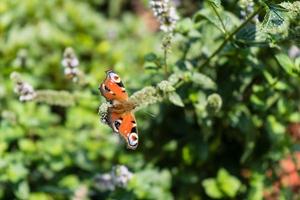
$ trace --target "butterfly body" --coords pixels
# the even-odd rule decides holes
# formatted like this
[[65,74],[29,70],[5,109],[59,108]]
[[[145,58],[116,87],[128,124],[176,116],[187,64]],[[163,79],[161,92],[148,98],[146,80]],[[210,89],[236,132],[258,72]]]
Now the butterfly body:
[[134,115],[132,111],[136,107],[135,103],[129,101],[128,95],[122,82],[120,78],[116,73],[110,70],[105,73],[107,73],[106,79],[100,84],[99,89],[101,93],[106,99],[110,103],[110,107],[108,108],[108,112],[105,120],[112,129],[115,132],[119,134],[124,138],[127,143],[127,147],[130,149],[136,149],[138,142],[138,134],[136,125],[136,121]]

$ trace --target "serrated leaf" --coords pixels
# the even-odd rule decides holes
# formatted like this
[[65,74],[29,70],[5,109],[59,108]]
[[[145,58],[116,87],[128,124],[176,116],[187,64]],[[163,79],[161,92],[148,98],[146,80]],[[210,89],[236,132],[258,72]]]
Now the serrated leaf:
[[[203,20],[206,20],[212,24],[217,28],[223,33],[223,28],[222,24],[219,19],[214,12],[210,9],[202,9],[196,13],[193,18],[194,22],[197,23]],[[218,12],[220,13],[219,14],[222,19],[222,21],[227,29],[229,30],[236,26],[240,24],[240,21],[236,16],[229,12],[222,10]]]
[[[266,14],[263,21],[261,25],[263,25],[261,27],[263,31],[273,36],[285,37],[288,34],[289,20],[287,16],[287,12],[280,9],[276,9],[276,7],[272,5]],[[272,37],[272,39],[274,39],[276,40],[277,38]]]
[[210,179],[205,179],[202,183],[203,186],[206,194],[210,197],[214,199],[219,199],[223,198],[223,195],[221,190],[219,189],[218,184],[216,180],[212,178],[208,178]]
[[184,107],[184,104],[180,96],[175,92],[171,92],[168,96],[168,97],[170,101],[171,102],[175,105],[182,107]]

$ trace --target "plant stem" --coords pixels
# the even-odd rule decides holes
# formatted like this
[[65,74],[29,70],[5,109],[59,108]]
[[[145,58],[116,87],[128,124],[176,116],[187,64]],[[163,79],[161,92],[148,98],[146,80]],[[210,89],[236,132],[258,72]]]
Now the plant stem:
[[169,50],[165,49],[164,50],[164,71],[165,77],[168,77],[168,71],[167,58],[167,54],[168,52],[167,51]]
[[225,38],[221,45],[208,57],[204,63],[200,65],[199,69],[200,69],[204,66],[208,64],[212,58],[218,54],[232,38],[236,33],[240,31],[243,27],[247,25],[250,20],[254,17],[261,11],[261,7],[260,7],[251,14],[242,24],[235,29],[228,35]]
[[164,69],[164,74],[167,79],[168,75],[168,65],[167,61],[168,51],[169,51],[171,47],[172,33],[173,32],[168,32],[168,33],[164,35],[162,42],[162,48],[164,52],[164,61],[163,65]]
[[51,105],[56,105],[66,107],[75,105],[75,96],[67,91],[46,90],[45,90],[37,90],[36,92],[36,96],[33,101],[45,103]]

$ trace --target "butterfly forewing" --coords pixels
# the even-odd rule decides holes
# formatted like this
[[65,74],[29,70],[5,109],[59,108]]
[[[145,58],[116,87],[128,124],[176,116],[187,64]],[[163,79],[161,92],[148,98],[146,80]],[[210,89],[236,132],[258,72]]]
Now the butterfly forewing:
[[101,93],[106,99],[107,101],[111,101],[115,100],[120,101],[127,101],[128,99],[128,95],[122,82],[119,76],[111,70],[110,69],[107,73],[106,79],[100,84],[99,89]]

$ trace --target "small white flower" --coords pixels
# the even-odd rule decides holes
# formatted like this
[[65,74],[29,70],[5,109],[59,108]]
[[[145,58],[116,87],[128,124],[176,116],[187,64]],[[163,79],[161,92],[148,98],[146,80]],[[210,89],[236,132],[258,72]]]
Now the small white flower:
[[112,177],[116,186],[121,187],[125,187],[128,183],[132,177],[133,175],[128,169],[126,166],[122,165],[118,166],[115,166],[112,171]]
[[20,95],[19,100],[22,101],[29,101],[35,98],[36,94],[32,86],[29,84],[25,82],[19,82],[15,87],[14,91],[18,94]]
[[100,122],[101,122],[108,125],[109,124],[108,115],[108,109],[111,105],[110,103],[106,102],[104,103],[103,103],[99,106],[98,113],[100,116]]
[[64,58],[62,61],[62,65],[65,67],[75,68],[76,67],[79,65],[79,60],[75,57],[71,57],[73,58]]
[[65,68],[64,70],[64,74],[67,76],[76,76],[78,72],[78,69],[76,68]]
[[111,191],[115,190],[116,187],[126,187],[128,183],[131,179],[133,175],[128,169],[126,166],[122,165],[118,165],[113,167],[110,173],[108,173],[96,175],[95,180],[96,188],[97,188],[102,191],[110,190]]
[[174,30],[177,20],[178,22],[179,17],[176,12],[176,10],[174,6],[168,1],[170,0],[150,0],[150,5],[153,11],[154,15],[158,20],[160,23],[160,29],[165,32],[171,32]]
[[107,173],[103,174],[101,174],[96,176],[95,179],[96,185],[95,185],[97,189],[101,190],[102,191],[110,190],[111,191],[115,190],[115,186],[113,182],[113,180],[111,174]]
[[64,51],[63,60],[62,59],[61,63],[64,68],[64,74],[69,78],[73,78],[74,81],[74,78],[78,76],[79,70],[77,68],[78,64],[79,66],[79,61],[74,52],[72,48],[68,48]]
[[171,83],[172,82],[166,81],[168,80],[165,80],[161,81],[161,82],[157,84],[157,86],[161,91],[166,92],[171,92],[175,91],[175,89]]

